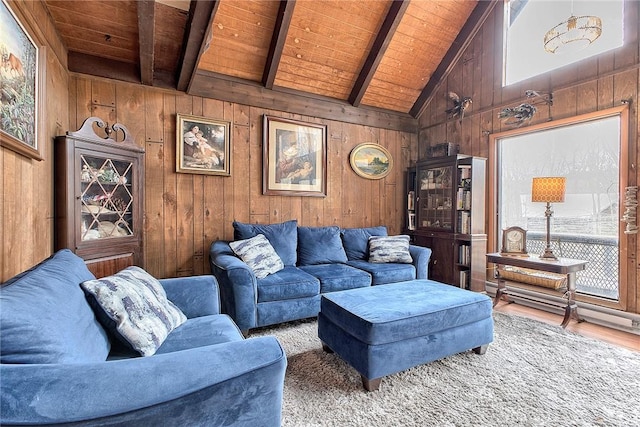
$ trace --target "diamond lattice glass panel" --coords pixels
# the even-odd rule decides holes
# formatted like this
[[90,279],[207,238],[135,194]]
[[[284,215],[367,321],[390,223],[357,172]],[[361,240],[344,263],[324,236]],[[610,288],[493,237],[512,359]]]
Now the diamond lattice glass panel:
[[132,162],[82,155],[80,159],[81,177],[81,206],[82,220],[80,225],[81,229],[81,237],[82,241],[128,236],[134,234],[133,214],[132,210],[134,198],[131,190],[132,176]]

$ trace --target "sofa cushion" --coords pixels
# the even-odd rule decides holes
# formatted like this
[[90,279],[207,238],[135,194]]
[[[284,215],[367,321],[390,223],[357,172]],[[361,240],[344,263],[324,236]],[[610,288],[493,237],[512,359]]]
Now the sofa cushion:
[[358,228],[350,228],[342,229],[341,233],[343,244],[348,260],[367,260],[368,258],[369,237],[374,236],[387,236],[387,228],[384,226],[376,226],[378,227]]
[[298,266],[335,263],[346,263],[347,258],[340,235],[340,228],[336,226],[329,226],[325,227],[298,227]]
[[369,262],[376,263],[412,263],[412,258],[409,251],[410,239],[409,235],[399,235],[395,236],[371,236],[369,239]]
[[257,303],[273,301],[277,301],[301,298],[312,296],[319,295],[320,291],[320,284],[318,279],[297,267],[289,266],[275,274],[270,275],[265,278],[257,280]]
[[108,336],[97,320],[88,304],[80,287],[81,282],[95,278],[87,268],[84,261],[69,250],[65,249],[57,252],[37,265],[2,284],[0,288],[0,363],[41,364],[64,363],[88,363],[106,360],[110,347]]
[[172,331],[164,342],[157,351],[156,354],[170,353],[183,350],[228,342],[244,340],[244,338],[237,326],[228,315],[220,314],[215,315],[203,316],[189,319],[178,328]]
[[281,259],[285,266],[291,266],[296,265],[297,257],[297,220],[292,220],[281,223],[264,225],[265,224],[249,224],[233,221],[234,233],[234,240],[246,240],[259,234],[263,234],[271,244]]
[[249,239],[230,242],[229,245],[232,249],[252,270],[257,278],[263,278],[284,268],[284,264],[272,246],[263,234],[259,234]]
[[299,267],[306,272],[316,277],[320,280],[320,293],[332,292],[355,288],[370,286],[372,281],[371,276],[368,272],[343,264],[336,263],[334,264],[324,264],[304,266]]
[[152,356],[162,344],[171,331],[186,321],[186,316],[172,303],[167,299],[165,291],[160,282],[139,267],[128,267],[112,276],[86,281],[81,284],[91,305],[102,324],[117,338],[144,356]]
[[416,279],[416,269],[413,264],[395,263],[373,263],[362,260],[355,260],[347,262],[349,265],[367,272],[372,276],[372,285],[378,285],[411,280]]

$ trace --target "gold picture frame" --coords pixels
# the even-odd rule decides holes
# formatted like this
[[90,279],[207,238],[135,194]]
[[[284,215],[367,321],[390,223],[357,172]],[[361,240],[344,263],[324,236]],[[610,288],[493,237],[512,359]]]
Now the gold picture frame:
[[263,128],[263,194],[268,195],[299,196],[325,197],[327,181],[327,134],[326,125],[304,122],[264,115]]
[[230,176],[231,160],[231,121],[210,119],[191,115],[177,114],[176,139],[176,172],[183,173]]
[[526,247],[526,230],[517,226],[509,227],[503,230],[502,235],[502,246],[500,254],[504,256],[521,256],[525,257],[529,256]]
[[42,128],[42,116],[40,107],[43,103],[45,80],[43,67],[46,62],[45,51],[20,21],[18,14],[9,7],[9,2],[2,0],[0,4],[0,24],[4,30],[0,34],[0,54],[2,58],[2,71],[0,75],[0,85],[3,89],[3,95],[0,101],[0,145],[27,157],[37,160],[43,160],[43,151],[39,129]]
[[363,143],[358,145],[351,151],[350,158],[350,163],[352,168],[356,174],[364,178],[375,180],[384,178],[389,174],[393,166],[393,160],[389,151],[384,147],[378,144],[372,143]]

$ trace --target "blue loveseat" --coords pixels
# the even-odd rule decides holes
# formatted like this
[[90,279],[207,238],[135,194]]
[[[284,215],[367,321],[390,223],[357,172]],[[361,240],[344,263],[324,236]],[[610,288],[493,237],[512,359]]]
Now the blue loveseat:
[[120,348],[116,353],[110,336],[97,320],[79,284],[94,278],[80,258],[68,250],[61,250],[31,269],[2,284],[0,291],[0,425],[44,425],[61,423],[65,425],[208,426],[280,426],[286,357],[278,341],[270,336],[245,339],[229,316],[219,314],[219,299],[217,283],[211,275],[160,280],[167,296],[187,317],[187,321],[173,330],[153,356],[141,357]]
[[234,241],[249,239],[259,234],[264,234],[284,264],[284,269],[263,278],[257,278],[252,269],[235,254],[227,241],[220,240],[213,242],[210,248],[210,264],[212,273],[220,285],[222,311],[230,315],[245,335],[253,328],[317,316],[320,309],[320,295],[324,293],[369,286],[427,278],[431,249],[409,244],[410,261],[405,263],[389,262],[369,262],[369,239],[373,236],[387,236],[386,226],[342,229],[336,226],[318,227],[299,227],[296,220],[276,224],[249,224],[234,221]]

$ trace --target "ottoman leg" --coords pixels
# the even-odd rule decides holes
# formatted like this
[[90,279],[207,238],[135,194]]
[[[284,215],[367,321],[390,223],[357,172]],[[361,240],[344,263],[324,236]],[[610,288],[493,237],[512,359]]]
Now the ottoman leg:
[[485,354],[489,344],[486,344],[479,347],[473,348],[474,353],[481,355]]
[[368,391],[377,391],[379,388],[381,381],[382,378],[370,379],[367,378],[361,375],[362,381],[364,388]]

